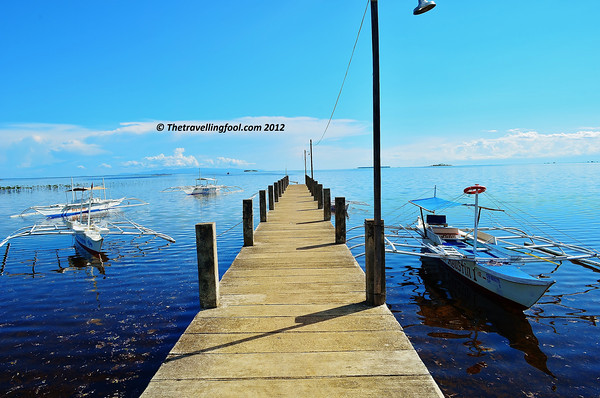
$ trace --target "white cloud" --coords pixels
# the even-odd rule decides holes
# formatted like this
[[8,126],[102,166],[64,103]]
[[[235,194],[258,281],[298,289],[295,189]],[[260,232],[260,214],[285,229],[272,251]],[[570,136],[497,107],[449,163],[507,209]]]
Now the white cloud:
[[229,158],[221,157],[217,157],[217,162],[213,162],[213,164],[215,163],[220,167],[237,167],[248,166],[253,164],[255,163],[250,163],[244,160],[238,159]]
[[58,152],[63,151],[76,153],[82,155],[95,155],[105,153],[105,151],[96,144],[87,144],[78,139],[74,139],[65,141],[55,146],[53,150]]
[[385,158],[393,160],[394,165],[419,165],[443,162],[463,162],[474,163],[482,161],[516,159],[562,158],[570,157],[600,155],[600,131],[586,130],[567,133],[542,133],[534,131],[525,131],[518,129],[512,129],[500,137],[490,138],[481,138],[464,141],[428,138],[412,144],[385,149]]
[[183,167],[198,167],[199,163],[193,155],[188,156],[184,156],[185,148],[176,148],[173,153],[173,155],[166,155],[162,153],[154,156],[146,156],[143,161],[129,160],[131,161],[121,162],[122,166],[131,167],[155,168],[162,167],[172,168]]
[[144,163],[138,161],[130,160],[131,161],[126,161],[121,163],[122,166],[127,167],[144,167]]
[[197,159],[193,156],[184,156],[185,148],[176,148],[173,155],[169,155],[167,156],[162,153],[156,156],[145,157],[145,159],[153,163],[157,163],[162,166],[169,167],[180,167],[199,166]]

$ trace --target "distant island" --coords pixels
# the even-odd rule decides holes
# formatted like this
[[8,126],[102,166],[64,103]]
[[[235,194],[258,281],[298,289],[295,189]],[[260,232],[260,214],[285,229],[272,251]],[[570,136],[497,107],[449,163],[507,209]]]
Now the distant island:
[[453,165],[449,164],[441,163],[439,164],[435,164],[428,167],[450,167]]
[[257,172],[257,170],[256,170],[246,169],[248,170],[244,170],[244,172]]

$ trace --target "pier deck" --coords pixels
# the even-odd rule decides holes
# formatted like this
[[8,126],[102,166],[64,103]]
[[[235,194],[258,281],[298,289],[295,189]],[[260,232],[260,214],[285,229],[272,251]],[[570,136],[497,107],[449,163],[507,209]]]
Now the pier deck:
[[273,210],[268,213],[268,222],[259,224],[254,236],[254,246],[243,248],[220,282],[221,304],[219,308],[200,311],[171,351],[143,394],[145,398],[173,396],[180,398],[203,396],[236,397],[244,396],[369,397],[443,397],[441,392],[387,306],[371,307],[365,304],[365,276],[345,244],[335,244],[335,233],[331,222],[323,221],[323,214],[304,185],[290,185]]

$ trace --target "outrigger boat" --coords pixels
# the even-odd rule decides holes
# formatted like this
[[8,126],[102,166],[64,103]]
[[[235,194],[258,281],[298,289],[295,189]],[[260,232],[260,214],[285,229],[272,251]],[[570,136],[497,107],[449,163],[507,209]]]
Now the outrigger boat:
[[[130,198],[124,197],[116,199],[106,198],[106,193],[103,198],[93,196],[93,191],[101,190],[106,192],[105,186],[99,187],[94,187],[93,184],[89,187],[74,187],[72,182],[72,188],[65,192],[72,192],[72,198],[71,202],[47,205],[33,206],[26,209],[19,214],[13,215],[10,218],[21,217],[25,217],[35,215],[42,215],[48,218],[54,218],[74,216],[83,213],[94,212],[92,213],[107,211],[112,209],[147,205],[148,203],[136,198]],[[84,192],[89,192],[89,198],[84,197]],[[79,198],[77,196],[77,191],[81,194]]]
[[124,235],[134,235],[138,236],[147,235],[152,235],[163,239],[172,243],[176,241],[167,235],[139,225],[130,220],[117,221],[111,222],[105,220],[101,221],[92,221],[90,214],[92,212],[93,196],[92,194],[89,199],[87,213],[87,222],[84,222],[83,217],[84,209],[80,207],[79,216],[63,217],[60,223],[52,223],[47,220],[41,223],[19,229],[0,242],[0,248],[8,243],[11,239],[28,236],[39,235],[70,235],[74,236],[76,243],[95,256],[100,256],[103,242],[103,235],[111,234]]
[[[408,201],[420,209],[421,214],[416,223],[409,226],[392,227],[393,234],[386,234],[386,252],[440,259],[453,271],[468,281],[502,298],[523,308],[529,308],[539,300],[555,281],[534,277],[521,270],[519,266],[528,263],[539,263],[548,262],[556,264],[566,260],[583,263],[597,268],[600,263],[589,259],[600,257],[600,253],[591,249],[576,245],[557,242],[547,237],[530,234],[518,228],[501,226],[489,227],[479,227],[479,222],[481,210],[499,211],[503,210],[479,206],[479,195],[486,191],[485,186],[476,185],[464,188],[464,193],[475,197],[474,205],[459,203],[435,197]],[[460,228],[447,225],[446,216],[435,212],[457,206],[474,206],[475,219],[473,228]]]
[[174,239],[167,235],[142,226],[130,220],[118,221],[114,221],[110,222],[105,220],[101,222],[92,221],[88,223],[77,220],[64,219],[56,223],[51,223],[47,222],[21,228],[0,242],[0,248],[15,238],[38,235],[71,235],[75,238],[75,242],[92,254],[96,256],[100,256],[104,235],[132,235],[136,236],[151,235],[161,238],[169,242],[174,243]]
[[217,185],[217,180],[213,178],[207,178],[199,176],[196,180],[196,185],[182,186],[170,187],[163,190],[162,192],[177,191],[182,191],[189,195],[214,195],[220,193],[221,191],[228,192],[235,188],[242,189],[238,187],[222,185]]

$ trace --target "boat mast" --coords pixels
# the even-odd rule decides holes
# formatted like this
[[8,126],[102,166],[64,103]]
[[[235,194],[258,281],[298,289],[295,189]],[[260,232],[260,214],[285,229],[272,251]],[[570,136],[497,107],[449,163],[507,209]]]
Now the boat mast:
[[478,226],[479,217],[478,204],[478,199],[479,193],[475,193],[475,201],[474,222],[474,235],[473,252],[474,258],[476,258],[477,250],[477,246]]
[[474,227],[473,236],[474,240],[473,245],[473,257],[475,260],[477,253],[477,245],[479,213],[478,196],[482,193],[486,191],[486,187],[482,186],[478,184],[473,185],[475,186],[469,186],[463,190],[464,193],[470,195],[475,195],[474,216]]
[[87,225],[89,230],[91,222],[91,217],[93,192],[93,182],[91,185],[90,196],[88,214],[88,222]]

